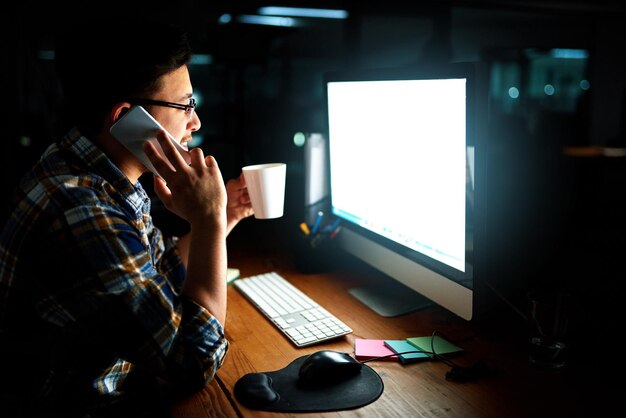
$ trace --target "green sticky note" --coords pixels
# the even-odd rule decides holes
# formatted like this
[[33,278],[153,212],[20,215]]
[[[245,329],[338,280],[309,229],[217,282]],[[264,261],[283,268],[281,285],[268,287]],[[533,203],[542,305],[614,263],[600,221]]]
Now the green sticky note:
[[[407,352],[419,350],[405,340],[385,340],[384,345],[389,348],[393,352],[398,354],[400,359],[401,363],[405,364],[423,360],[427,360],[431,358],[428,354],[419,352],[411,353],[407,353]],[[400,354],[405,353],[407,354]]]
[[[463,351],[463,349],[444,339],[438,336],[426,336],[422,337],[417,337],[407,338],[406,341],[411,345],[417,348],[421,349],[425,351],[431,352],[434,345],[434,353],[443,355],[457,353]],[[431,340],[433,342],[431,345]]]

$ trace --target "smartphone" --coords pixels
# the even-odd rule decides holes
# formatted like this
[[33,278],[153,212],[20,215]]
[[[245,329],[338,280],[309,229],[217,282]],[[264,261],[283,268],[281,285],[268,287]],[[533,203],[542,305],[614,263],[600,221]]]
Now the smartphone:
[[163,151],[157,139],[157,133],[161,130],[165,131],[170,140],[172,141],[187,163],[190,164],[190,157],[187,150],[168,132],[141,106],[132,106],[110,129],[110,133],[131,152],[153,173],[160,176],[160,175],[151,162],[143,150],[143,144],[147,141],[153,142],[158,152],[166,161],[173,168],[169,160]]

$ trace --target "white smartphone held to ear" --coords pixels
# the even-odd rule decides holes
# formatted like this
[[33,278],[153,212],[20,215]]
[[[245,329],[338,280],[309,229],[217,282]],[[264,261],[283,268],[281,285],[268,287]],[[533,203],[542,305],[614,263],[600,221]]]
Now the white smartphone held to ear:
[[134,106],[110,127],[110,133],[132,153],[153,173],[160,176],[160,175],[151,162],[143,150],[143,146],[146,141],[152,142],[155,146],[158,152],[166,161],[170,166],[170,168],[174,169],[157,140],[157,133],[161,130],[165,131],[185,160],[189,165],[191,160],[187,150],[168,132],[141,106]]

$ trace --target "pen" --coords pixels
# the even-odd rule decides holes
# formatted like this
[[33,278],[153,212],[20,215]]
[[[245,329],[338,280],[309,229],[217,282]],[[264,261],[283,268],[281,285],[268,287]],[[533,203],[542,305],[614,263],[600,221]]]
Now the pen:
[[310,242],[310,244],[312,248],[316,248],[317,246],[322,240],[324,236],[325,235],[319,234],[318,233]]
[[318,211],[317,216],[315,220],[314,224],[311,230],[311,233],[314,234],[316,233],[319,227],[323,216],[323,212],[322,211]]
[[340,219],[336,219],[332,224],[326,224],[323,228],[323,232],[330,234],[331,233],[336,229],[340,222]]
[[341,231],[341,226],[339,226],[330,234],[329,239],[334,239],[337,234]]
[[310,235],[310,231],[306,222],[302,222],[299,226],[300,226],[300,228],[306,236]]
[[341,221],[341,219],[336,219],[331,226],[329,231],[331,232],[331,233],[335,231],[339,225]]

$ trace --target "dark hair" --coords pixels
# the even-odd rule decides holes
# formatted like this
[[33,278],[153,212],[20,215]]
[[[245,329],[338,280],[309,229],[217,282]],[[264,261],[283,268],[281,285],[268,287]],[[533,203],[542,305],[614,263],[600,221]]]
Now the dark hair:
[[113,105],[131,97],[144,97],[158,88],[160,77],[173,71],[188,63],[191,56],[191,49],[186,32],[180,28],[161,22],[136,19],[108,21],[91,21],[79,26],[74,25],[60,34],[55,53],[55,62],[57,74],[61,83],[67,112],[67,122],[76,125],[83,133],[92,134],[100,130],[104,118]]

